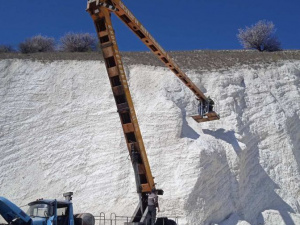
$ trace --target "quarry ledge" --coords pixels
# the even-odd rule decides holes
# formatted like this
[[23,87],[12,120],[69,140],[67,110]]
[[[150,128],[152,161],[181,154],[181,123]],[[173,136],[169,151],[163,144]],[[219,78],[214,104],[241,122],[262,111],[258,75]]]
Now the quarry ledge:
[[[290,50],[274,52],[260,52],[252,50],[195,50],[191,51],[170,51],[168,52],[179,65],[181,67],[185,69],[199,69],[212,70],[222,68],[261,63],[272,63],[284,60],[300,60],[300,50]],[[12,53],[0,53],[0,60],[5,59],[25,59],[43,61],[72,60],[86,61],[95,60],[104,61],[101,52],[49,52],[25,54],[14,52]],[[121,52],[123,59],[124,65],[136,65],[138,64],[156,66],[164,66],[151,52],[145,51],[139,52]]]

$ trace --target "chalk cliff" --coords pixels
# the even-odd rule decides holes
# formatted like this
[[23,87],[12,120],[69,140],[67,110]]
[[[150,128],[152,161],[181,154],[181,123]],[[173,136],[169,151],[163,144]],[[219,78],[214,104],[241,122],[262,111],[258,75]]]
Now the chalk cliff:
[[[218,121],[198,124],[190,117],[197,113],[197,103],[192,93],[170,72],[162,67],[145,65],[127,65],[126,70],[132,95],[153,174],[158,187],[164,189],[165,195],[160,198],[162,212],[157,215],[178,216],[180,225],[218,224],[223,225],[240,224],[300,224],[300,60],[280,60],[272,63],[254,63],[208,70],[191,68],[186,72],[201,90],[215,100],[217,110],[222,118]],[[103,62],[67,60],[46,61],[19,59],[1,59],[0,67],[0,195],[6,197],[18,205],[23,205],[38,198],[61,198],[63,192],[74,191],[73,201],[77,212],[90,212],[97,215],[101,212],[130,216],[137,205],[134,176],[106,72]]]

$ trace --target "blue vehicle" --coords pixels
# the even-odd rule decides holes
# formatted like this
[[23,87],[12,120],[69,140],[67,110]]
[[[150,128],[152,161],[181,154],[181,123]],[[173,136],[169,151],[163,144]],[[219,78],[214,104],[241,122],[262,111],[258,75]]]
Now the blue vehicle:
[[73,193],[69,192],[64,194],[65,200],[59,200],[39,199],[28,204],[29,208],[28,209],[27,214],[17,206],[4,197],[0,197],[0,214],[6,222],[10,225],[95,225],[95,220],[93,215],[89,213],[73,214],[73,205],[71,201]]

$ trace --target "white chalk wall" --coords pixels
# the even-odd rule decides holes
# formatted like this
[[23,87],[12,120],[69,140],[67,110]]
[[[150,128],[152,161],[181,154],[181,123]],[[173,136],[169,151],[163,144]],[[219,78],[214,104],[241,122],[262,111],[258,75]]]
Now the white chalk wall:
[[[180,217],[179,225],[222,224],[275,224],[300,224],[300,61],[283,61],[275,64],[251,65],[212,71],[203,71],[191,70],[186,72],[204,92],[215,100],[221,117],[220,121],[198,124],[190,117],[197,112],[195,97],[173,74],[164,68],[139,65],[126,67],[132,95],[153,174],[158,187],[164,189],[165,195],[160,198],[162,212],[158,215],[175,215]],[[61,61],[47,62],[11,59],[0,61],[0,196],[4,196],[20,206],[38,198],[62,198],[62,192],[74,191],[73,201],[76,212],[90,212],[96,215],[102,212],[130,216],[135,208],[137,203],[134,175],[106,72],[104,64],[96,61]]]

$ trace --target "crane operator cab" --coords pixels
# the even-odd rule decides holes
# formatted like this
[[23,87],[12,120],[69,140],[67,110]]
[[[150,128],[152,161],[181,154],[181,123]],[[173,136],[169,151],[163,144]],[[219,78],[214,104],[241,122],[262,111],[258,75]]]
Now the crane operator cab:
[[198,108],[198,115],[192,117],[197,123],[203,122],[215,120],[219,120],[220,118],[220,117],[213,109],[215,104],[213,100],[212,100],[209,95],[208,98],[204,100],[202,99],[196,99],[199,101]]

